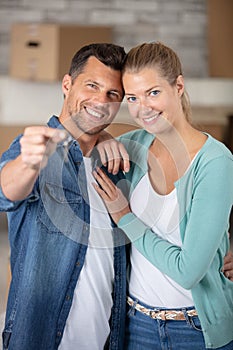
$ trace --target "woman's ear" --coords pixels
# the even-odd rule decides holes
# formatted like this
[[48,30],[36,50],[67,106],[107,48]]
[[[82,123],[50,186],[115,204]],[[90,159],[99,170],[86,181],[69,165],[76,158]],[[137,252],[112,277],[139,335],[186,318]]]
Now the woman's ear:
[[184,79],[182,75],[179,75],[177,78],[176,82],[176,86],[178,94],[181,97],[183,95],[184,91]]
[[72,80],[70,75],[68,74],[67,74],[63,77],[62,84],[62,90],[65,97],[66,97],[69,92],[70,89],[72,84]]

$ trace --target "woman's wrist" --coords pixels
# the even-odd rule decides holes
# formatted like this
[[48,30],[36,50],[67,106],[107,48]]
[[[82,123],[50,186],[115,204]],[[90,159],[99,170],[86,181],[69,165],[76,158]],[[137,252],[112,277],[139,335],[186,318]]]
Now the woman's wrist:
[[117,226],[119,222],[125,215],[126,215],[132,212],[130,210],[129,208],[126,208],[124,209],[120,212],[112,214],[111,215],[113,220],[116,224]]

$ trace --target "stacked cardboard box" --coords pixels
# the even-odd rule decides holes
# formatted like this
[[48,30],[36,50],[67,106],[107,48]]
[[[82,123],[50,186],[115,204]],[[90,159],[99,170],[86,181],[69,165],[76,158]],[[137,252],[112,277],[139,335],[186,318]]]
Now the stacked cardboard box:
[[61,80],[64,74],[67,73],[71,59],[77,50],[86,44],[100,42],[112,42],[112,32],[111,27],[105,26],[86,26],[66,25],[46,23],[35,24],[23,23],[19,23],[12,26],[11,37],[11,49],[10,76],[17,78],[39,81],[56,81]]

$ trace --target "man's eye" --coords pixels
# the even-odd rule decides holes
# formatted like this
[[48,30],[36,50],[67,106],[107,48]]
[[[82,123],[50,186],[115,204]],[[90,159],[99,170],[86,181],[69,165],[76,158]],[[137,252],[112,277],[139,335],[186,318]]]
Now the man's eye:
[[91,88],[96,88],[96,85],[91,83],[88,83],[87,86]]
[[117,92],[111,91],[110,93],[109,91],[109,96],[110,96],[115,99],[117,99],[117,100],[121,98],[121,97]]

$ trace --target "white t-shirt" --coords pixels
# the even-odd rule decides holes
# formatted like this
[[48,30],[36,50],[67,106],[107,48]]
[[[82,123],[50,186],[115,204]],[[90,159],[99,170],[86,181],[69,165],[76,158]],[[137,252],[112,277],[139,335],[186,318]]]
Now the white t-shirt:
[[[146,259],[132,244],[131,251],[131,272],[129,280],[129,290],[130,294],[148,305],[161,307],[172,308],[186,307],[194,305],[191,292],[185,289],[159,270]],[[161,195],[155,192],[151,184],[147,172],[133,191],[130,201],[132,212],[137,216],[156,233],[160,236],[176,245],[181,246],[181,242],[179,224],[179,208],[176,189],[167,195]]]
[[71,308],[64,331],[63,337],[58,350],[73,350],[77,349],[84,350],[102,350],[110,331],[109,322],[113,302],[112,295],[114,277],[113,256],[113,239],[110,219],[102,200],[91,184],[96,181],[92,175],[91,158],[84,158],[90,205],[90,237],[84,264],[74,292],[74,296]]

